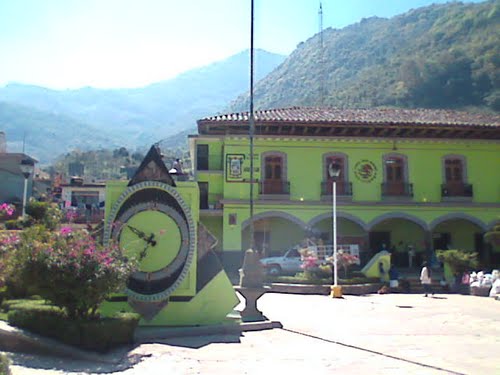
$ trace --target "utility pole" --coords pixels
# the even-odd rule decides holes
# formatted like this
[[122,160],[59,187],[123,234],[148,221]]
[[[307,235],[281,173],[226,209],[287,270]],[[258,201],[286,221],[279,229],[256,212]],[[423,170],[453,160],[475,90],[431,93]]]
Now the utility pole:
[[249,132],[250,154],[250,204],[250,248],[254,251],[254,224],[253,220],[254,208],[254,134],[255,130],[254,111],[254,0],[251,0],[251,16],[250,39],[250,97],[249,120]]

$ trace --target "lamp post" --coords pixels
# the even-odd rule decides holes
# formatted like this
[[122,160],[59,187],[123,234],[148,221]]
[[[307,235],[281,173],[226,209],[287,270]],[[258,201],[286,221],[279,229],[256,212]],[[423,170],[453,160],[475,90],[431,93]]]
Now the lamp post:
[[337,225],[336,220],[337,216],[336,211],[336,179],[340,176],[341,169],[339,165],[335,163],[331,163],[328,168],[329,177],[333,179],[332,186],[332,212],[333,252],[333,276],[332,297],[341,297],[341,290],[338,285],[338,281],[337,252]]
[[25,215],[25,211],[27,198],[27,188],[29,176],[33,173],[34,167],[34,162],[32,159],[26,158],[21,161],[20,166],[21,171],[24,177],[24,189],[23,193],[22,212],[22,218],[24,219]]

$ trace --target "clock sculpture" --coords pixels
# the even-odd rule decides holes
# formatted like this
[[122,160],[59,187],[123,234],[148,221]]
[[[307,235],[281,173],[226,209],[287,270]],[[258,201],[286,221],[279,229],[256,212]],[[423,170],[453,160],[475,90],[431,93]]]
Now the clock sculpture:
[[221,323],[239,302],[231,283],[212,249],[217,241],[198,220],[199,216],[199,194],[197,182],[191,181],[176,181],[169,173],[162,160],[158,147],[153,145],[133,177],[128,183],[120,181],[108,183],[106,191],[106,223],[104,237],[105,242],[116,241],[125,255],[138,261],[138,269],[129,279],[124,293],[112,297],[100,307],[105,314],[111,314],[117,311],[127,311],[134,310],[142,315],[141,325],[195,325]]

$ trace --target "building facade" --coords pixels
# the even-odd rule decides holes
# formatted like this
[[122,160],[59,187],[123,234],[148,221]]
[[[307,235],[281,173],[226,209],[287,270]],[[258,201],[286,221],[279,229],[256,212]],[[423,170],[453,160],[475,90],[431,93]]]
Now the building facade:
[[[436,249],[459,248],[478,251],[483,264],[500,264],[500,250],[484,244],[483,235],[500,217],[500,120],[498,116],[475,115],[448,111],[376,109],[364,110],[344,110],[296,107],[255,112],[253,221],[254,246],[266,255],[280,253],[312,236],[331,244],[333,231],[332,199],[333,181],[336,187],[338,245],[355,244],[359,246],[362,263],[366,263],[374,254],[384,248],[390,249],[397,266],[406,267],[413,261],[414,265],[431,256]],[[217,247],[227,268],[234,269],[240,267],[243,251],[250,246],[250,174],[249,119],[247,113],[208,117],[198,121],[198,134],[189,137],[195,176],[200,188],[200,219],[219,240]],[[340,172],[339,177],[333,177],[332,169]]]

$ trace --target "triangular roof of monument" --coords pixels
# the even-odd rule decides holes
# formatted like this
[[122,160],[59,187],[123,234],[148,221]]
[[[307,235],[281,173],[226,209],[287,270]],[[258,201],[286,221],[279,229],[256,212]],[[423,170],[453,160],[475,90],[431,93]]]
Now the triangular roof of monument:
[[174,187],[176,186],[174,179],[173,179],[163,161],[159,147],[155,145],[153,145],[146,155],[130,181],[129,180],[128,187],[144,181],[157,181],[165,183]]

